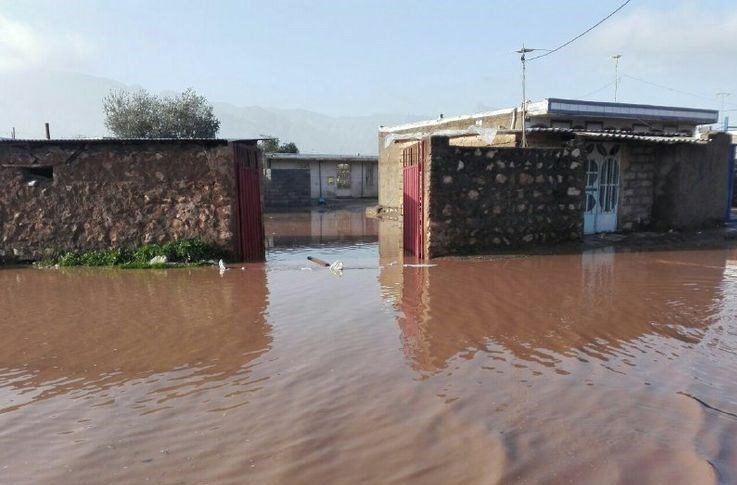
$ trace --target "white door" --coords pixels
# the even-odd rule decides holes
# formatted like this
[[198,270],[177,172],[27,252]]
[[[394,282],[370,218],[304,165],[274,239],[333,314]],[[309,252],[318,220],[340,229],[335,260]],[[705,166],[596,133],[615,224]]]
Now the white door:
[[620,171],[618,158],[619,146],[614,144],[597,143],[588,145],[586,149],[588,155],[586,179],[586,204],[584,216],[584,234],[588,234],[617,231],[617,208],[618,204]]

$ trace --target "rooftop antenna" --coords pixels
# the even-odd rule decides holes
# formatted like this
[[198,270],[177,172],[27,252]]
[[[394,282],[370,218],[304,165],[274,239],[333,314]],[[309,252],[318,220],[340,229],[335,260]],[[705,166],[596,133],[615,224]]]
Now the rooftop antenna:
[[623,56],[620,54],[616,54],[612,56],[612,59],[614,59],[615,67],[614,93],[614,100],[615,104],[617,102],[618,92],[618,85],[619,81],[618,72],[618,67],[619,59]]
[[[727,92],[717,92],[716,96],[721,98],[721,110],[720,112],[723,116],[725,112],[725,101],[727,97],[731,95],[731,93]],[[727,116],[725,114],[724,121],[724,132],[728,131],[728,124],[729,124]]]

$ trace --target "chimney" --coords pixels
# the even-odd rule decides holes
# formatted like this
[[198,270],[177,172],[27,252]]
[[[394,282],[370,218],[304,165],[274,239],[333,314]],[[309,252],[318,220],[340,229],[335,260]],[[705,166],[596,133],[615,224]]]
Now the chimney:
[[46,139],[49,140],[50,140],[50,127],[48,122],[46,122],[45,125],[45,129]]

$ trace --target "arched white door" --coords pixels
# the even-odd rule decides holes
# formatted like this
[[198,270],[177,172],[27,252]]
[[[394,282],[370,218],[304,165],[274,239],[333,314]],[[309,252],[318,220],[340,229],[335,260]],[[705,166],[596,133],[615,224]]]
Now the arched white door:
[[618,205],[620,172],[618,155],[620,146],[615,144],[593,143],[586,146],[587,157],[586,188],[586,203],[584,217],[584,233],[589,234],[605,232],[614,232],[617,228],[617,209]]

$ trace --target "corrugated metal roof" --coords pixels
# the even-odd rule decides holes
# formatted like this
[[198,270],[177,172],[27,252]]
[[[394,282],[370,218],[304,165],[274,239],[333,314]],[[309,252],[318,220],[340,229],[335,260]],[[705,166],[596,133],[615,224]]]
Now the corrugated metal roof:
[[378,156],[362,155],[325,154],[310,154],[278,153],[266,153],[266,158],[272,160],[276,159],[280,160],[299,161],[321,160],[324,161],[349,161],[372,162],[378,162]]
[[614,130],[598,131],[577,130],[565,128],[536,127],[527,129],[527,133],[550,133],[569,134],[577,137],[586,138],[640,141],[651,143],[668,144],[705,144],[710,141],[701,139],[683,135],[638,134],[626,131],[618,131]]

